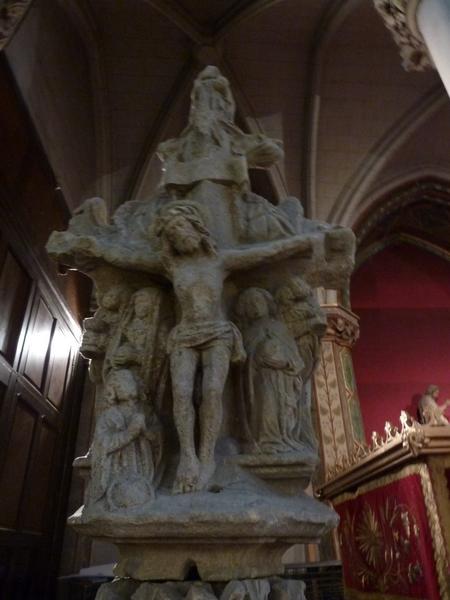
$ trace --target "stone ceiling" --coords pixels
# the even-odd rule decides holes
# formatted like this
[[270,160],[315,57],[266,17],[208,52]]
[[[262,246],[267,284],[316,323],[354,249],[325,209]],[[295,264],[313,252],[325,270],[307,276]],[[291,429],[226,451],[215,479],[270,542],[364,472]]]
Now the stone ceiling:
[[191,82],[204,64],[216,63],[230,80],[237,101],[239,122],[249,131],[263,131],[284,141],[285,159],[261,184],[274,199],[288,195],[300,196],[309,215],[352,225],[385,190],[419,177],[450,177],[450,103],[436,71],[407,73],[402,69],[398,50],[369,0],[125,0],[37,0],[7,50],[7,57],[70,206],[74,207],[86,196],[100,194],[113,206],[131,197],[145,197],[159,180],[159,164],[153,153],[159,141],[177,134],[185,124]]

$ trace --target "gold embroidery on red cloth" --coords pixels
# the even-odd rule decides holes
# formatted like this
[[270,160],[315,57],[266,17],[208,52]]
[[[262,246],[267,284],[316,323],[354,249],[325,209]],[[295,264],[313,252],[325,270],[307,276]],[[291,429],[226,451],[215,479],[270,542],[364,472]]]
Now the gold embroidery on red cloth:
[[389,498],[375,511],[368,503],[364,504],[362,510],[352,515],[346,513],[341,526],[341,543],[347,547],[353,545],[352,560],[363,588],[368,589],[376,589],[383,593],[395,587],[413,584],[423,577],[423,569],[413,552],[412,540],[419,538],[420,531],[416,520],[406,505],[397,503],[395,499]]
[[[342,503],[355,498],[372,490],[382,487],[411,475],[416,474],[420,476],[421,485],[424,496],[426,510],[432,538],[434,556],[441,598],[450,598],[450,583],[447,579],[448,564],[444,538],[435,498],[427,465],[423,464],[415,464],[404,467],[399,471],[379,478],[358,488],[356,493],[344,493],[334,499],[333,506],[337,507]],[[375,592],[359,592],[346,586],[345,590],[347,599],[382,600],[395,600],[403,597]],[[340,530],[349,516],[346,514],[341,520]],[[352,548],[351,539],[347,549]]]

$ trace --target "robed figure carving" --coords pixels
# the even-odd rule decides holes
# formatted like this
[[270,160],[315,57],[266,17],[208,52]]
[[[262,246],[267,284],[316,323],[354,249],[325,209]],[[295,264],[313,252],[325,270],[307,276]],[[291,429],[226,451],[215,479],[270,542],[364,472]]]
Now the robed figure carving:
[[138,289],[131,297],[126,308],[123,312],[115,332],[110,341],[108,351],[105,358],[105,375],[113,368],[127,368],[133,371],[140,380],[146,394],[151,394],[155,407],[160,408],[166,385],[168,373],[168,362],[166,358],[165,345],[168,333],[173,323],[172,311],[167,309],[168,295],[159,287],[155,286]]
[[140,393],[138,380],[131,370],[122,369],[110,372],[106,381],[103,402],[105,408],[98,417],[91,449],[92,474],[88,496],[90,503],[103,502],[109,510],[128,509],[135,508],[153,500],[155,493],[155,480],[161,456],[162,444],[160,423],[149,404],[145,405]]
[[311,288],[299,277],[293,277],[277,290],[276,297],[279,313],[292,335],[296,341],[298,350],[303,360],[304,364],[302,375],[305,381],[310,378],[319,355],[320,341],[326,330],[327,324],[326,317],[313,295]]
[[301,375],[304,364],[298,352],[296,344],[285,325],[276,318],[276,307],[274,299],[268,291],[258,288],[249,288],[240,294],[236,307],[236,311],[243,328],[244,343],[247,354],[244,389],[248,407],[248,419],[252,451],[268,453],[299,451],[303,448],[300,439],[301,429],[300,401],[303,383]]
[[281,142],[273,140],[262,134],[246,134],[234,124],[235,104],[228,81],[215,66],[208,66],[199,75],[194,84],[191,96],[191,106],[188,126],[183,130],[178,138],[167,140],[159,145],[158,154],[165,163],[165,167],[162,180],[166,187],[181,191],[207,180],[227,184],[233,183],[248,189],[249,180],[248,167],[268,167],[283,156]]

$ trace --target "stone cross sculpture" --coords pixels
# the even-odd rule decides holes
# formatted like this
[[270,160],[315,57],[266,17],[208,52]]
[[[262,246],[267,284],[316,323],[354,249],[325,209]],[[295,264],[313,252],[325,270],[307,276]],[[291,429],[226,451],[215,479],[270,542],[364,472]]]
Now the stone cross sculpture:
[[[81,464],[90,472],[84,506],[68,520],[79,531],[117,544],[121,557],[115,568],[117,580],[102,587],[97,598],[151,599],[156,592],[180,600],[190,595],[263,599],[276,592],[290,599],[303,598],[303,584],[274,578],[282,573],[281,555],[293,544],[316,541],[338,522],[334,512],[303,492],[319,462],[310,409],[310,381],[326,322],[311,290],[318,286],[337,289],[346,297],[353,263],[354,239],[352,231],[305,218],[299,200],[287,198],[276,206],[250,190],[248,168],[267,168],[282,156],[281,143],[265,136],[245,134],[234,123],[235,106],[228,82],[214,66],[205,68],[194,83],[188,127],[175,139],[162,143],[157,151],[164,164],[162,183],[149,200],[124,202],[110,219],[100,198],[87,199],[74,214],[66,231],[53,233],[46,248],[59,263],[84,272],[94,280],[98,309],[92,318],[86,320],[81,353],[91,360],[90,375],[96,386],[96,425],[91,447]],[[182,583],[194,567],[201,582]]]

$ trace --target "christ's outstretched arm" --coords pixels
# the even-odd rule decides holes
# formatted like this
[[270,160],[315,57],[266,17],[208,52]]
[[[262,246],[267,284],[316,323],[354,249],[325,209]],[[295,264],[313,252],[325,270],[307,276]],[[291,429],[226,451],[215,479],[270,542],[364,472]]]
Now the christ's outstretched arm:
[[295,255],[303,257],[310,257],[313,249],[312,244],[312,239],[303,236],[295,236],[285,239],[254,245],[250,247],[223,251],[224,268],[229,271],[248,269],[259,265],[270,259],[278,260]]
[[154,274],[164,274],[165,272],[162,262],[158,254],[153,253],[148,245],[126,245],[118,240],[100,238],[88,235],[75,235],[69,231],[64,232],[53,232],[47,244],[47,251],[54,258],[63,264],[74,266],[83,270],[80,266],[84,263],[89,264],[89,270],[93,269],[97,261],[101,260],[121,268],[143,271]]
[[100,257],[110,264],[121,268],[137,270],[161,275],[165,274],[165,270],[159,255],[153,252],[148,248],[135,246],[130,247],[114,244],[103,243],[99,245]]

